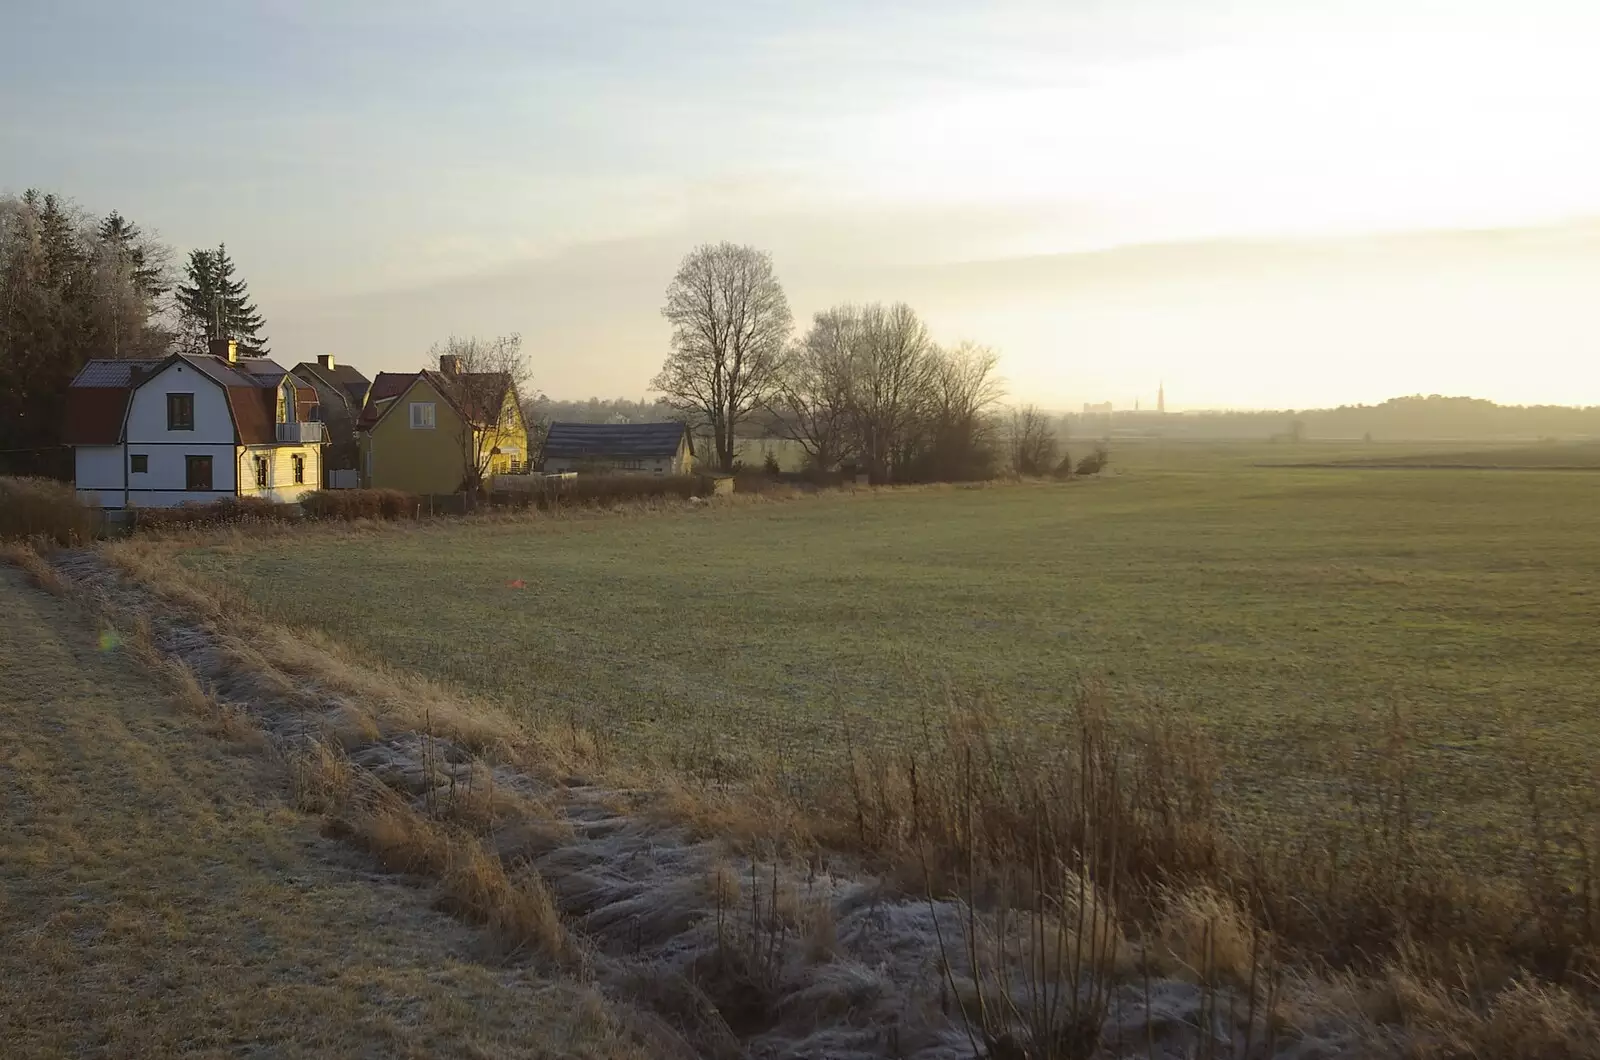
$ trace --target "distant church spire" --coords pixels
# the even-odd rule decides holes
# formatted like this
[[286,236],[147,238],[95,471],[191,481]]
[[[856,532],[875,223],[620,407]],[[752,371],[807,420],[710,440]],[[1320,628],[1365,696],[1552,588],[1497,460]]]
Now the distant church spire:
[[1158,385],[1158,403],[1157,410],[1159,414],[1165,414],[1165,403],[1164,380]]

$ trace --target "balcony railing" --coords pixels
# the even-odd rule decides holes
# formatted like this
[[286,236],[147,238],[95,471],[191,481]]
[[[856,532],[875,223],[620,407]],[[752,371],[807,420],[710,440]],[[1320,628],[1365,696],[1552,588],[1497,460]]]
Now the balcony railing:
[[313,421],[302,421],[289,423],[281,422],[276,424],[278,443],[311,444],[319,444],[325,440],[322,423]]

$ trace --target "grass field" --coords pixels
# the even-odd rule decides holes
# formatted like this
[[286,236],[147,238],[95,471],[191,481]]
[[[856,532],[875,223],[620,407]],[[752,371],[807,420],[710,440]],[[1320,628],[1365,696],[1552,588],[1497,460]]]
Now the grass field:
[[592,1001],[578,985],[545,979],[531,969],[483,962],[478,932],[430,907],[428,892],[397,877],[375,875],[368,860],[317,832],[314,820],[284,805],[282,767],[248,748],[213,739],[199,719],[178,711],[165,692],[96,634],[87,616],[24,583],[20,573],[0,565],[0,733],[0,1053],[7,1057],[350,1056],[606,1057],[619,1055]]
[[657,515],[451,523],[359,533],[319,529],[191,552],[189,563],[246,591],[276,617],[321,627],[384,658],[470,687],[534,715],[569,717],[631,749],[714,771],[775,751],[797,772],[840,752],[845,739],[905,740],[949,689],[985,697],[1022,723],[1053,724],[1080,680],[1101,679],[1125,700],[1153,700],[1201,720],[1228,757],[1226,784],[1241,811],[1289,822],[1283,811],[1346,813],[1345,789],[1400,718],[1409,731],[1416,804],[1443,831],[1494,848],[1522,818],[1529,775],[1559,804],[1587,786],[1600,739],[1594,678],[1600,626],[1600,478],[1551,472],[1357,470],[1255,467],[1279,448],[1166,446],[1123,452],[1118,476],[1070,484],[915,490],[740,505]]

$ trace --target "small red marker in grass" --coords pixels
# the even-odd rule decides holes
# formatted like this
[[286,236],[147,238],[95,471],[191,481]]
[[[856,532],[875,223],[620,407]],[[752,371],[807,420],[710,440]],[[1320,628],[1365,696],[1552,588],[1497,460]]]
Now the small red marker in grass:
[[513,589],[525,589],[526,585],[524,579],[515,579],[507,582],[507,587]]

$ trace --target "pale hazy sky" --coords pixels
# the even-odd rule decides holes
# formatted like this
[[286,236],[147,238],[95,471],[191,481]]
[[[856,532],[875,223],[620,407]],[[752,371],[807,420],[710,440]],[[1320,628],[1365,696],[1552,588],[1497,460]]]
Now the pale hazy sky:
[[95,210],[120,209],[181,249],[226,240],[251,287],[281,361],[330,351],[371,371],[416,367],[431,343],[452,333],[521,331],[540,386],[558,396],[641,395],[666,350],[661,295],[679,257],[699,241],[729,238],[770,249],[800,321],[832,301],[905,298],[923,311],[941,339],[972,338],[998,346],[1013,394],[1055,405],[1152,397],[1163,378],[1173,405],[1302,407],[1433,391],[1527,401],[1600,403],[1600,8],[1596,0],[936,0],[479,2],[10,0],[0,41],[0,190],[55,188]]

